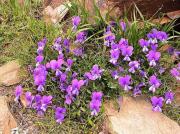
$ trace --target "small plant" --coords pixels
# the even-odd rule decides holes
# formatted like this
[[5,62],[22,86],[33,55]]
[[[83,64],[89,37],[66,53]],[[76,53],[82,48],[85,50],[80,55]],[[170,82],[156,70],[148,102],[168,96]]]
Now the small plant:
[[[104,83],[109,89],[108,93],[112,89],[108,85],[109,81],[116,83],[117,79],[119,86],[117,88],[119,93],[122,92],[132,92],[133,96],[135,97],[144,93],[150,94],[152,96],[151,100],[153,107],[153,111],[162,111],[163,101],[165,100],[168,105],[173,101],[174,95],[171,91],[170,87],[165,87],[164,81],[161,79],[160,75],[164,75],[167,68],[163,67],[161,60],[164,54],[159,52],[159,46],[163,46],[167,42],[168,36],[166,32],[153,29],[149,32],[145,38],[141,38],[136,44],[131,44],[128,40],[128,36],[122,36],[131,30],[131,25],[126,26],[125,22],[121,21],[119,26],[116,22],[107,26],[104,35],[104,43],[99,47],[107,48],[103,52],[109,59],[109,63],[107,62],[103,69],[98,64],[94,64],[91,69],[87,72],[82,73],[81,68],[78,68],[80,75],[76,72],[78,65],[78,61],[85,56],[89,56],[84,49],[86,39],[88,38],[88,31],[78,30],[81,20],[79,16],[72,17],[73,28],[70,34],[75,36],[65,38],[58,37],[51,48],[53,52],[56,51],[57,58],[47,61],[49,55],[44,55],[44,51],[46,47],[47,42],[46,38],[38,42],[37,54],[35,68],[31,72],[33,73],[34,85],[35,90],[32,90],[32,95],[29,91],[25,93],[26,98],[29,108],[36,110],[39,116],[43,116],[49,107],[55,109],[55,118],[56,122],[61,124],[68,115],[68,110],[66,109],[69,105],[73,105],[81,94],[82,90],[87,90],[86,87],[91,88],[92,95],[89,104],[86,104],[86,108],[90,109],[92,116],[97,116],[100,111],[102,94],[102,91],[97,92],[91,85],[97,80]],[[170,70],[172,75],[179,81],[179,67]],[[22,87],[19,85],[16,89],[16,102],[18,99],[22,93]],[[122,32],[121,39],[118,41],[115,34],[117,32],[116,29]],[[163,94],[164,92],[166,97],[155,97]],[[103,81],[106,79],[110,79],[107,83]],[[71,49],[71,45],[75,45],[73,49]],[[109,78],[111,74],[113,79]],[[115,30],[115,33],[112,32]]]

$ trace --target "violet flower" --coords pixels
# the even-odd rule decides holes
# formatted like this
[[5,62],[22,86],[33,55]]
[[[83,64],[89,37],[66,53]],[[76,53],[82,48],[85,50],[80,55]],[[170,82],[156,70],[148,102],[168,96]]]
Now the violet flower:
[[114,79],[118,79],[119,78],[119,74],[117,70],[113,71],[112,70],[111,74]]
[[19,99],[23,92],[22,90],[22,86],[20,85],[16,87],[15,90],[15,99],[14,99],[17,103]]
[[101,102],[97,100],[92,100],[90,103],[90,107],[92,117],[93,116],[97,116],[100,111]]
[[67,68],[66,71],[70,71],[73,64],[73,60],[71,59],[67,59],[67,63],[66,61],[67,65],[66,64]]
[[164,101],[163,97],[159,97],[153,96],[151,99],[152,106],[153,106],[152,110],[156,112],[162,112],[163,101]]
[[126,29],[126,23],[123,21],[121,21],[120,24],[122,31],[125,31]]
[[90,72],[86,72],[85,75],[88,79],[93,80],[97,80],[95,79],[101,78],[102,72],[103,74],[103,69],[99,69],[101,68],[99,66],[95,64],[94,66],[93,64],[92,70],[91,68]]
[[34,99],[34,96],[30,93],[32,92],[26,92],[25,95],[26,100],[28,108],[29,106],[30,108]]
[[55,118],[57,123],[61,124],[64,120],[66,112],[66,108],[58,107],[57,107],[55,111]]
[[83,48],[77,48],[73,50],[73,54],[76,56],[82,56],[83,54]]
[[105,39],[104,45],[108,47],[110,47],[113,43],[114,45],[115,35],[110,31],[108,31],[104,33]]
[[70,43],[69,39],[64,39],[64,42],[63,42],[65,49],[66,47],[66,51],[68,54],[70,50],[69,46],[70,48]]
[[51,69],[54,71],[59,70],[63,63],[63,60],[51,60],[50,63]]
[[133,61],[129,62],[129,65],[130,69],[128,71],[132,73],[136,73],[134,72],[138,69],[140,69],[140,65],[138,61]]
[[159,79],[154,75],[152,75],[149,79],[149,84],[150,86],[149,91],[152,91],[154,93],[155,92],[157,88],[159,88],[161,84]]
[[174,93],[171,91],[167,91],[165,94],[165,100],[166,104],[171,104],[174,99]]
[[179,70],[176,68],[172,68],[170,71],[171,75],[177,79],[178,80],[180,80],[180,70]]
[[103,94],[102,92],[93,92],[91,97],[93,100],[97,100],[101,101]]
[[121,50],[121,46],[128,46],[128,40],[124,38],[121,38],[118,44],[120,47],[119,47]]
[[41,55],[38,55],[36,58],[36,62],[37,62],[36,66],[40,65],[40,64],[44,59],[45,58]]
[[113,49],[115,50],[110,50],[111,56],[110,62],[115,65],[116,64],[118,59],[119,59],[120,51],[117,49]]
[[131,60],[130,57],[132,55],[133,51],[133,47],[131,46],[125,46],[127,47],[123,47],[122,50],[121,48],[122,54],[125,58],[122,60],[129,61]]
[[131,82],[131,76],[127,75],[123,77],[119,77],[118,81],[120,86],[124,89],[122,90],[128,91],[133,88],[130,86]]
[[60,43],[61,43],[61,39],[62,41],[61,37],[58,37],[55,41],[53,45],[53,48],[59,52],[59,54],[61,54],[63,50],[63,49]]
[[84,43],[84,42],[86,39],[86,32],[82,32],[84,31],[80,32],[76,35],[76,38],[75,43]]
[[161,57],[161,53],[159,52],[158,52],[151,50],[152,51],[148,51],[150,52],[146,55],[149,62],[149,65],[152,66],[156,66],[156,62],[159,61],[160,57]]
[[146,86],[144,85],[146,84],[142,82],[140,83],[136,86],[135,87],[133,90],[133,96],[136,97],[137,97],[137,96],[142,94],[142,90],[141,92],[142,87]]
[[73,27],[74,32],[75,31],[80,23],[81,22],[81,18],[78,16],[74,16],[72,19]]
[[142,70],[140,70],[140,76],[147,78],[147,72],[146,72]]
[[148,52],[149,49],[148,48],[149,44],[147,40],[141,39],[139,41],[140,46],[143,48],[143,52]]
[[93,116],[97,116],[100,110],[100,108],[102,104],[101,105],[102,94],[103,96],[102,92],[93,92],[91,97],[90,108],[92,117]]
[[78,81],[77,79],[73,79],[72,82],[72,94],[74,95],[78,95],[79,93],[80,88],[84,85],[84,80],[80,80]]
[[52,105],[52,98],[54,97],[50,96],[43,96],[41,100],[41,109],[44,113],[45,112],[47,108],[51,103]]
[[39,87],[36,89],[39,91],[43,91],[44,90],[43,86],[45,85],[46,81],[47,74],[46,67],[42,65],[39,66],[35,68],[33,73],[34,79],[34,84]]
[[158,31],[157,34],[157,39],[158,39],[163,42],[166,42],[168,38],[168,36],[166,32],[162,31]]

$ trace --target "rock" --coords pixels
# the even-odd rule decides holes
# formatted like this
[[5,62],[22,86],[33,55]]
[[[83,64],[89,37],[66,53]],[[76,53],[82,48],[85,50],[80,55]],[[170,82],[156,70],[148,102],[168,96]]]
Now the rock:
[[26,94],[22,94],[20,97],[20,101],[22,105],[22,106],[26,108],[27,106],[27,101],[25,95]]
[[[48,24],[51,23],[55,24],[59,22],[61,22],[61,21],[68,12],[69,9],[68,8],[66,5],[60,4],[62,5],[60,5],[54,9],[50,6],[48,6],[44,9],[43,13],[45,22]],[[70,7],[71,5],[70,3],[66,4]]]
[[69,1],[67,0],[44,0],[43,3],[44,7],[51,6],[53,8],[59,7],[58,6],[63,4],[64,3]]
[[107,120],[108,131],[113,134],[177,134],[180,132],[180,128],[178,124],[161,113],[157,112],[153,112],[152,109],[151,104],[145,101],[144,99],[140,98],[136,98],[136,99],[129,97],[124,97],[120,111],[116,110],[112,102],[105,104],[105,111],[107,115]]
[[16,60],[12,61],[11,61],[0,67],[0,84],[7,86],[9,86],[19,83],[21,80],[20,76],[18,76],[18,75],[20,71],[20,67],[21,67]]
[[6,102],[6,97],[2,96],[0,96],[0,134],[2,133],[3,134],[10,134],[12,130],[13,129],[17,127],[17,123],[10,112],[8,108],[7,101]]
[[121,16],[122,14],[122,12],[123,8],[121,11],[119,7],[117,7],[117,2],[113,0],[80,0],[80,4],[83,6],[85,6],[85,8],[89,14],[88,21],[89,23],[93,24],[97,21],[95,20],[97,17],[96,18],[97,14],[95,7],[94,8],[94,3],[98,8],[102,17],[105,19],[107,14],[113,18],[116,18]]

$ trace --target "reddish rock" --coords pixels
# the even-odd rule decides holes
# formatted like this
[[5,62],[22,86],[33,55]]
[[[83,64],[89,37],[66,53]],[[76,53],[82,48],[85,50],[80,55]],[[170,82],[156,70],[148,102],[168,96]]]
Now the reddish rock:
[[[44,19],[47,24],[51,24],[51,23],[55,24],[59,22],[61,22],[61,21],[65,16],[68,12],[68,10],[69,10],[67,6],[64,5],[67,4],[67,3],[61,3],[60,5],[55,8],[54,8],[51,6],[47,6],[43,11],[43,15]],[[70,5],[72,4],[68,3],[68,6],[72,6]]]
[[18,62],[19,61],[14,60],[16,61],[11,61],[0,67],[0,84],[7,86],[9,86],[19,83],[21,80],[20,75],[19,77],[20,67],[21,67]]
[[116,107],[115,109],[115,105],[111,102],[105,104],[105,110],[107,117],[107,121],[108,131],[112,134],[178,134],[180,131],[180,126],[174,121],[168,118],[168,117],[161,113],[157,112],[153,112],[151,104],[145,101],[144,99],[138,98],[135,99],[130,97],[124,97],[123,100],[119,113]]
[[10,134],[12,130],[13,129],[17,127],[17,123],[10,112],[8,108],[7,101],[6,102],[6,97],[2,96],[0,96],[0,134],[2,133],[3,134]]

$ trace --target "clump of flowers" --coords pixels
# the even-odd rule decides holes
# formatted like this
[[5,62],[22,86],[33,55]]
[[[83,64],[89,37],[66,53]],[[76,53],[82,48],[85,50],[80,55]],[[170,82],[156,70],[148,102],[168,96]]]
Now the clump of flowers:
[[[64,121],[69,112],[68,108],[71,108],[71,105],[76,105],[76,108],[80,107],[81,103],[78,99],[81,97],[83,92],[90,88],[89,95],[91,92],[91,100],[87,105],[92,116],[97,116],[101,109],[103,99],[102,98],[104,93],[101,91],[97,92],[92,90],[100,87],[101,83],[103,83],[103,87],[109,87],[111,81],[120,91],[125,93],[130,92],[135,97],[147,92],[152,95],[151,100],[153,111],[161,112],[164,103],[171,104],[174,98],[174,93],[168,89],[163,97],[159,95],[155,96],[156,93],[163,88],[163,81],[160,76],[166,72],[165,70],[170,70],[170,74],[178,80],[180,80],[180,63],[178,66],[171,69],[167,68],[160,64],[163,55],[159,50],[160,45],[167,42],[168,36],[164,31],[160,31],[156,29],[152,29],[145,37],[137,40],[135,44],[132,44],[131,40],[125,34],[128,30],[129,25],[128,25],[123,21],[117,24],[112,22],[107,27],[104,33],[104,45],[97,47],[101,47],[105,50],[99,54],[103,56],[107,55],[109,58],[103,69],[100,63],[93,63],[90,70],[83,63],[83,72],[78,63],[85,58],[89,56],[84,54],[86,52],[85,48],[88,37],[88,31],[79,30],[81,23],[81,19],[78,15],[72,18],[72,36],[64,37],[64,36],[56,38],[51,48],[57,56],[52,59],[50,58],[46,58],[44,47],[48,47],[46,38],[45,38],[38,42],[37,51],[37,55],[35,59],[35,64],[33,69],[31,68],[32,76],[33,74],[34,85],[33,89],[37,89],[34,91],[30,91],[23,93],[21,86],[16,87],[15,94],[16,98],[14,99],[18,102],[21,95],[25,94],[28,108],[35,110],[39,116],[43,116],[48,109],[53,109],[56,122],[60,124]],[[118,28],[123,35],[116,39],[116,33],[112,30]],[[82,107],[79,112],[86,111]],[[108,75],[112,76],[112,80]],[[72,50],[71,48],[75,46]],[[49,94],[53,92],[54,94]]]

